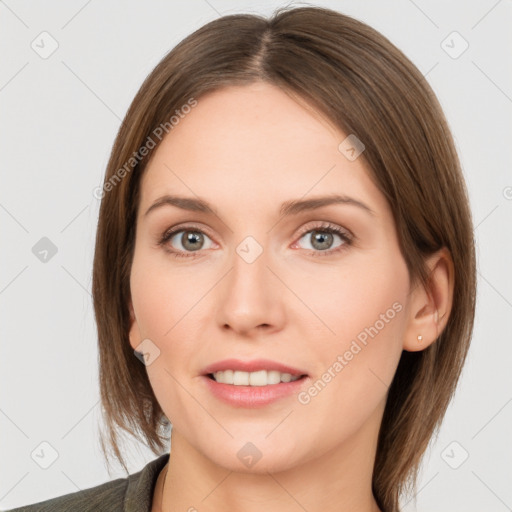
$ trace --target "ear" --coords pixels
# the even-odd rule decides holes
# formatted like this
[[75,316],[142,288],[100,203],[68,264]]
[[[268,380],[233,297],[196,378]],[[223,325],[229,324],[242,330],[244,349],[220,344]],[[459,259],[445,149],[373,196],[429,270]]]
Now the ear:
[[129,338],[131,347],[135,350],[140,344],[142,340],[140,333],[139,327],[136,319],[134,310],[133,305],[130,298],[129,304],[130,318],[131,325],[130,323]]
[[442,248],[426,260],[430,273],[426,288],[419,283],[412,290],[409,304],[407,325],[404,336],[403,349],[411,352],[423,350],[436,341],[446,325],[451,311],[453,301],[454,273],[453,262],[448,248]]

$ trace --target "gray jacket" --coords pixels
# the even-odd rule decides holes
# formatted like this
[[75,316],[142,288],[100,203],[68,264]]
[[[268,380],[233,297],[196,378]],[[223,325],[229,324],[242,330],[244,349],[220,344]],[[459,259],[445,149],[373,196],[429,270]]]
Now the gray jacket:
[[150,512],[155,484],[159,474],[169,459],[169,454],[164,454],[146,465],[142,470],[125,478],[121,478],[87,489],[12,510],[6,512]]

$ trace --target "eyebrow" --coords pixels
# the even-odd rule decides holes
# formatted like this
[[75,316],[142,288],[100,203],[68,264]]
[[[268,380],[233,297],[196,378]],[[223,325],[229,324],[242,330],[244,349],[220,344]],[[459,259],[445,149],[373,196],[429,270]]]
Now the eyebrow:
[[[335,204],[350,205],[358,207],[371,215],[375,215],[375,212],[366,204],[358,200],[348,196],[333,194],[335,195],[322,196],[304,200],[292,200],[282,203],[279,212],[281,216],[289,216],[308,211]],[[197,198],[188,197],[173,195],[164,195],[156,200],[143,215],[147,216],[152,211],[164,206],[174,206],[189,211],[211,214],[218,216],[217,210],[205,200]]]

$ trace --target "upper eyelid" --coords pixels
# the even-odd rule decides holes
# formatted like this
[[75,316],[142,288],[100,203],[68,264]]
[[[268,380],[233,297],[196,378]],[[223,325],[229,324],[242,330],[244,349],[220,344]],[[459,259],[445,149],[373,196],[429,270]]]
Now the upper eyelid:
[[215,238],[209,233],[209,230],[204,228],[204,227],[192,224],[190,224],[183,226],[179,225],[171,228],[166,229],[163,233],[161,238],[165,238],[168,234],[174,236],[178,233],[182,231],[194,231],[196,230],[207,235],[211,238]]
[[302,237],[304,234],[309,232],[309,231],[326,229],[327,230],[331,229],[335,229],[345,233],[351,238],[355,237],[351,231],[345,227],[335,223],[327,221],[320,221],[321,224],[311,226],[307,226],[307,225],[300,229],[299,234]]

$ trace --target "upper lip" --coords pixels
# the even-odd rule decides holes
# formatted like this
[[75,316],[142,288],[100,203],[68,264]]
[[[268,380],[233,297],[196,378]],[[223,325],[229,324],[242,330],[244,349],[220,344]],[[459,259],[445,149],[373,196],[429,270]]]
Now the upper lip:
[[248,372],[253,372],[261,370],[278,371],[282,373],[288,373],[294,376],[298,376],[307,375],[307,373],[299,369],[274,361],[265,359],[261,359],[246,361],[235,359],[227,359],[210,364],[201,371],[204,376],[218,371],[231,370],[236,370]]

